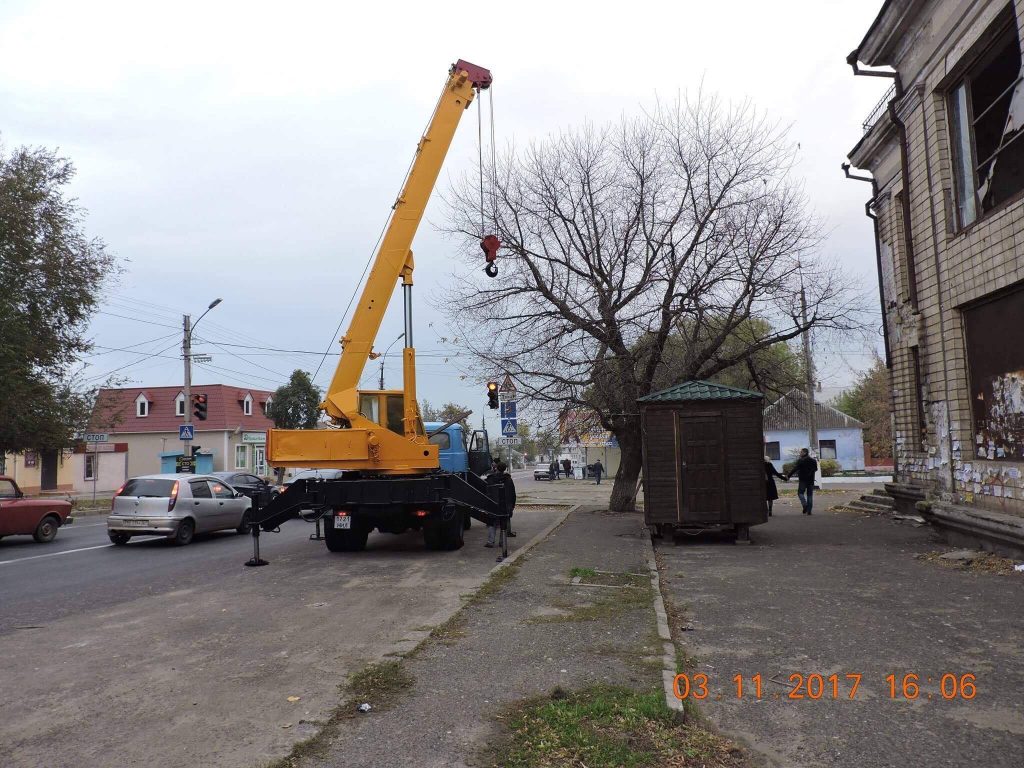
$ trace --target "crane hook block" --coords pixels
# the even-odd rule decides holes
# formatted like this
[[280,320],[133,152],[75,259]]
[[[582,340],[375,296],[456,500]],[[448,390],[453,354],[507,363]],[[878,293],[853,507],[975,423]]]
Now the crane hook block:
[[490,277],[497,277],[497,267],[495,263],[497,256],[497,251],[501,244],[499,240],[495,235],[491,234],[484,237],[481,241],[480,245],[485,254],[486,265],[485,270],[486,274]]

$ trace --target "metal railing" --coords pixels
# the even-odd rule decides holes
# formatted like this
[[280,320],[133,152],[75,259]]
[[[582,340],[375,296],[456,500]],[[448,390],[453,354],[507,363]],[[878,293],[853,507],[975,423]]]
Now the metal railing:
[[885,93],[880,100],[871,111],[866,119],[862,124],[864,133],[869,132],[884,114],[887,109],[889,102],[895,97],[895,84],[893,84]]

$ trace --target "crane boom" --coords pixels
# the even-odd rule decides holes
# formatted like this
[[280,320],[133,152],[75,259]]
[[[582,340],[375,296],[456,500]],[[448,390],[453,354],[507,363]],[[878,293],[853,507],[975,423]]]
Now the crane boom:
[[[425,134],[421,137],[411,169],[401,191],[349,327],[341,341],[343,351],[321,408],[340,429],[298,430],[268,430],[267,453],[271,465],[368,470],[385,474],[402,474],[430,471],[438,468],[438,450],[424,434],[416,398],[415,367],[411,297],[414,265],[411,245],[463,112],[470,106],[476,92],[492,85],[490,71],[459,59],[453,66]],[[398,280],[402,280],[405,303],[405,346],[403,350],[403,390],[359,392],[358,384]]]

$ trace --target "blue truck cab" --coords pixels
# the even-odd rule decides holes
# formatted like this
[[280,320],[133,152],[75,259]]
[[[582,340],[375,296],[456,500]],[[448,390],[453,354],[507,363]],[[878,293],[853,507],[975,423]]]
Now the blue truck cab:
[[490,469],[491,458],[486,430],[474,430],[468,435],[462,425],[457,423],[445,426],[443,422],[425,422],[424,427],[431,443],[438,445],[440,468],[446,472],[461,473],[471,471],[478,475],[485,475]]

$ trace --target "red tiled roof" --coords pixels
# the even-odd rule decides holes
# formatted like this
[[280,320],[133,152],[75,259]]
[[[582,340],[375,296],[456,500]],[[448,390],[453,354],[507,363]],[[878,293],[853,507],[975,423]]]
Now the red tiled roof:
[[[176,432],[179,425],[184,423],[184,417],[175,414],[175,400],[182,391],[182,385],[163,387],[106,388],[99,390],[89,429],[116,433],[149,432]],[[208,398],[208,417],[206,421],[196,423],[196,430],[233,430],[237,428],[260,431],[271,428],[274,423],[263,413],[263,406],[272,392],[254,389],[244,390],[219,384],[192,386],[192,394],[206,394]],[[135,400],[143,393],[150,402],[149,416],[137,417]],[[251,394],[254,402],[251,415],[244,414],[242,401],[247,393]]]

